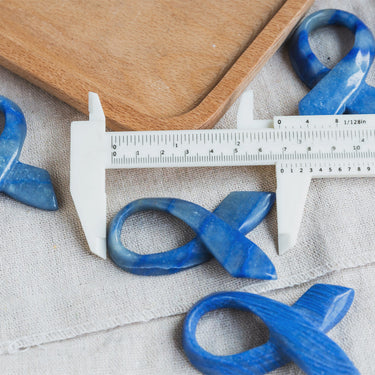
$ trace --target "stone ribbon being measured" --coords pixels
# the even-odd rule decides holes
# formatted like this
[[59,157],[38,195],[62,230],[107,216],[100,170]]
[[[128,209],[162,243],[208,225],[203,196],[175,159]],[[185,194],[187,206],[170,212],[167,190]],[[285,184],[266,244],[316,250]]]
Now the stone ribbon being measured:
[[4,113],[5,119],[4,129],[0,136],[0,191],[17,200],[25,204],[38,208],[46,210],[57,210],[58,207],[56,198],[49,174],[46,170],[22,163],[18,161],[26,135],[26,122],[23,114],[20,108],[13,102],[4,96],[0,96],[0,110]]
[[[292,361],[296,364],[306,373],[312,375],[322,374],[329,375],[359,375],[358,371],[342,349],[325,334],[337,324],[345,315],[351,306],[354,296],[354,290],[340,286],[323,284],[316,284],[307,291],[292,307],[262,296],[241,292],[226,292],[216,293],[204,298],[195,305],[186,316],[183,328],[183,344],[184,350],[191,363],[204,374],[215,375],[261,375],[274,370]],[[198,323],[202,316],[211,311],[224,308],[229,308],[252,312],[259,317],[267,326],[270,333],[268,342],[263,345],[237,354],[220,356],[211,354],[200,346],[196,338],[196,331]]]
[[[168,198],[150,198],[140,199],[132,202],[122,209],[111,222],[108,233],[108,251],[111,258],[118,266],[129,272],[142,275],[157,275],[170,274],[196,266],[214,257],[232,276],[263,279],[276,279],[276,272],[273,264],[264,252],[244,235],[250,231],[258,225],[268,213],[275,200],[275,194],[263,192],[231,192],[212,213],[200,206],[184,200]],[[125,248],[121,241],[121,232],[124,221],[131,215],[142,210],[155,210],[167,212],[180,219],[193,229],[197,236],[185,245],[169,251],[145,255],[140,255]]]
[[[332,9],[325,9],[314,13],[303,20],[294,33],[289,44],[289,56],[294,69],[300,78],[311,90],[299,103],[299,114],[304,115],[330,115],[346,113],[370,114],[375,113],[375,88],[365,84],[366,77],[374,58],[375,48],[375,43],[372,33],[364,23],[354,15],[344,11]],[[318,28],[330,25],[337,25],[346,27],[354,34],[355,38],[353,47],[345,57],[331,70],[322,64],[311,50],[308,39],[310,33]]]

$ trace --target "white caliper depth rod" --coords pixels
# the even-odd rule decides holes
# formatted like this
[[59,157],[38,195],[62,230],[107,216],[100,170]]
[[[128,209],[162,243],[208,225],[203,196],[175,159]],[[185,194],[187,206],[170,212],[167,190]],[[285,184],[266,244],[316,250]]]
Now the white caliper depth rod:
[[[311,178],[319,177],[352,177],[375,176],[375,115],[301,116],[276,117],[272,120],[253,120],[253,95],[251,91],[245,91],[241,97],[237,117],[237,130],[218,129],[208,130],[181,131],[127,132],[105,132],[105,117],[97,94],[89,92],[89,121],[72,122],[71,133],[71,174],[70,189],[90,250],[101,258],[106,258],[106,215],[105,168],[138,168],[237,165],[276,165],[277,192],[278,252],[282,254],[296,244]],[[241,138],[241,146],[234,145]],[[213,155],[210,148],[215,148]],[[189,143],[193,138],[196,142]]]

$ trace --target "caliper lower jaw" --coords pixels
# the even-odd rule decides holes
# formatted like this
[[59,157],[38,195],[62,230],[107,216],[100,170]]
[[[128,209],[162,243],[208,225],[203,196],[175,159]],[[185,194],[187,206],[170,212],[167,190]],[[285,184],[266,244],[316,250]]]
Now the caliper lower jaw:
[[107,247],[106,242],[106,204],[105,181],[105,116],[98,95],[95,93],[89,92],[89,121],[80,121],[72,122],[71,127],[71,149],[70,172],[70,189],[73,200],[91,252],[106,260]]

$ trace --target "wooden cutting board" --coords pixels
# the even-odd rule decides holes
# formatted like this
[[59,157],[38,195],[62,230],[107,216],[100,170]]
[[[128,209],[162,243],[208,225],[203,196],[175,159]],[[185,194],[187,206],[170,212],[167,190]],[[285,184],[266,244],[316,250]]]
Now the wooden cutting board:
[[278,48],[314,0],[90,0],[13,0],[0,2],[0,64],[11,70],[81,111],[87,113],[88,90],[97,92],[101,99],[109,128],[119,130],[194,129],[212,127],[260,69],[265,62]]

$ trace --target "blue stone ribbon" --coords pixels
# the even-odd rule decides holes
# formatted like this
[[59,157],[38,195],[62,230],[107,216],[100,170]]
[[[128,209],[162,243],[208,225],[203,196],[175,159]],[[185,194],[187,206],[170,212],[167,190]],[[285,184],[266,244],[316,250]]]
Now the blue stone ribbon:
[[[266,279],[276,279],[276,272],[274,266],[264,252],[244,235],[257,226],[267,214],[275,201],[275,194],[262,192],[232,192],[221,203],[213,213],[197,205],[187,201],[169,198],[147,198],[134,201],[122,209],[111,222],[108,232],[108,251],[111,258],[119,267],[129,272],[142,275],[157,275],[170,274],[193,267],[215,257],[230,274],[236,277],[244,277]],[[142,210],[155,210],[167,212],[182,220],[194,230],[198,236],[185,245],[170,251],[145,255],[135,253],[124,247],[121,241],[121,232],[124,221],[131,215]]]
[[[299,114],[304,115],[329,115],[346,113],[359,114],[366,114],[375,113],[375,88],[365,84],[366,77],[374,58],[375,48],[375,43],[373,35],[366,25],[353,14],[341,10],[325,9],[314,13],[309,16],[298,26],[290,40],[289,47],[289,56],[294,69],[300,78],[311,90],[299,103]],[[346,27],[354,34],[355,38],[353,47],[347,55],[331,70],[324,66],[313,53],[309,44],[308,35],[315,29],[330,25],[338,25]]]
[[46,170],[29,165],[24,164],[18,161],[26,135],[26,122],[23,114],[20,108],[13,102],[4,96],[0,96],[0,110],[4,113],[5,119],[4,129],[0,136],[0,191],[21,202],[34,207],[47,210],[57,210],[58,205],[49,174]]
[[[343,318],[351,306],[354,296],[354,290],[345,287],[325,284],[316,284],[307,291],[292,307],[262,296],[241,292],[226,292],[216,293],[204,298],[193,307],[185,318],[183,329],[183,344],[184,350],[191,363],[200,371],[205,374],[216,375],[247,375],[252,374],[260,375],[274,370],[292,361],[308,374],[345,375],[360,374],[356,368],[340,347],[325,334]],[[196,337],[196,331],[198,323],[202,316],[211,311],[224,308],[231,308],[251,312],[259,316],[269,329],[270,335],[269,341],[264,345],[233,355],[216,356],[203,349],[198,343]]]

